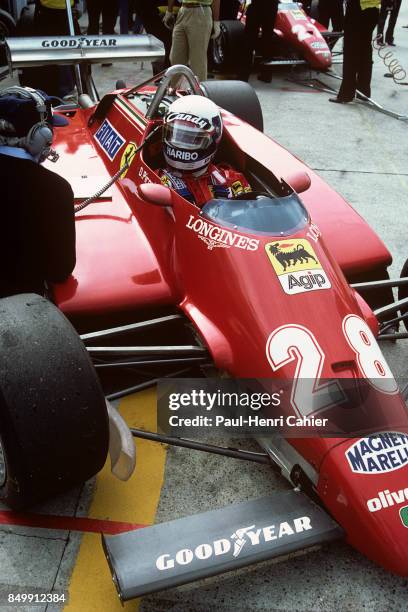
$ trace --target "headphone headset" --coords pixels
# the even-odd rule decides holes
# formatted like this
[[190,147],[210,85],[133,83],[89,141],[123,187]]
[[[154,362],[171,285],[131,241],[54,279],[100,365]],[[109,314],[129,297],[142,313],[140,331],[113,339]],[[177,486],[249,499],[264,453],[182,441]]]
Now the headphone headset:
[[29,87],[12,86],[1,91],[0,96],[1,97],[13,94],[26,99],[31,99],[35,104],[36,108],[41,120],[33,125],[26,136],[18,140],[18,145],[26,149],[29,154],[38,159],[39,163],[43,162],[50,154],[53,137],[53,132],[52,125],[46,121],[48,112],[45,98],[37,91]]

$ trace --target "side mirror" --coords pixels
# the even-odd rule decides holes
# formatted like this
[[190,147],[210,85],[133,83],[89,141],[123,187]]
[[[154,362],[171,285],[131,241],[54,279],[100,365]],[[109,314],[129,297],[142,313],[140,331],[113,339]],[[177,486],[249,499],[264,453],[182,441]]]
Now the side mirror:
[[285,178],[285,182],[290,185],[291,188],[297,193],[301,193],[305,191],[310,188],[311,182],[310,175],[306,172],[299,171],[289,175]]
[[137,188],[138,194],[143,200],[152,204],[165,207],[172,206],[172,194],[171,189],[161,184],[151,183],[141,183]]

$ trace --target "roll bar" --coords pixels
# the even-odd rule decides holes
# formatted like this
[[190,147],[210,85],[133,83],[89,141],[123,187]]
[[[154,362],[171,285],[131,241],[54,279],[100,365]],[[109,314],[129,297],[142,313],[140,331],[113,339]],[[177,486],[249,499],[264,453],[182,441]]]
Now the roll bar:
[[[174,65],[169,68],[152,79],[150,82],[156,81],[161,78],[153,99],[146,113],[146,118],[151,120],[155,118],[159,107],[162,100],[169,87],[177,88],[177,84],[183,76],[187,80],[194,94],[199,95],[205,95],[201,87],[198,79],[191,70],[191,69],[183,65]],[[126,94],[129,95],[131,91]]]

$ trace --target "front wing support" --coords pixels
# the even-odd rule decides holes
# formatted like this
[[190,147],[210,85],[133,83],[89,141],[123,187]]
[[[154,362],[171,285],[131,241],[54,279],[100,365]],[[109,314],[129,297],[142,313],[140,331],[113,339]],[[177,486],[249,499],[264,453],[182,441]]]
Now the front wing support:
[[261,453],[228,447],[224,447],[200,442],[194,440],[165,435],[134,428],[130,428],[130,432],[134,437],[153,441],[174,446],[215,454],[232,458],[272,465],[267,453]]

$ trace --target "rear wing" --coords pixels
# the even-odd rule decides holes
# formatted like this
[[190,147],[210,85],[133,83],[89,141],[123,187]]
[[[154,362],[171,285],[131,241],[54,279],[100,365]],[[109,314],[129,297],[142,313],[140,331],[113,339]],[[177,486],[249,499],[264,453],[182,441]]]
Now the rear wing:
[[153,61],[163,58],[165,54],[163,43],[153,36],[148,34],[139,35],[64,36],[38,37],[10,37],[5,40],[7,59],[10,70],[19,68],[51,65],[81,64],[88,63],[121,62],[133,60],[146,61]]

